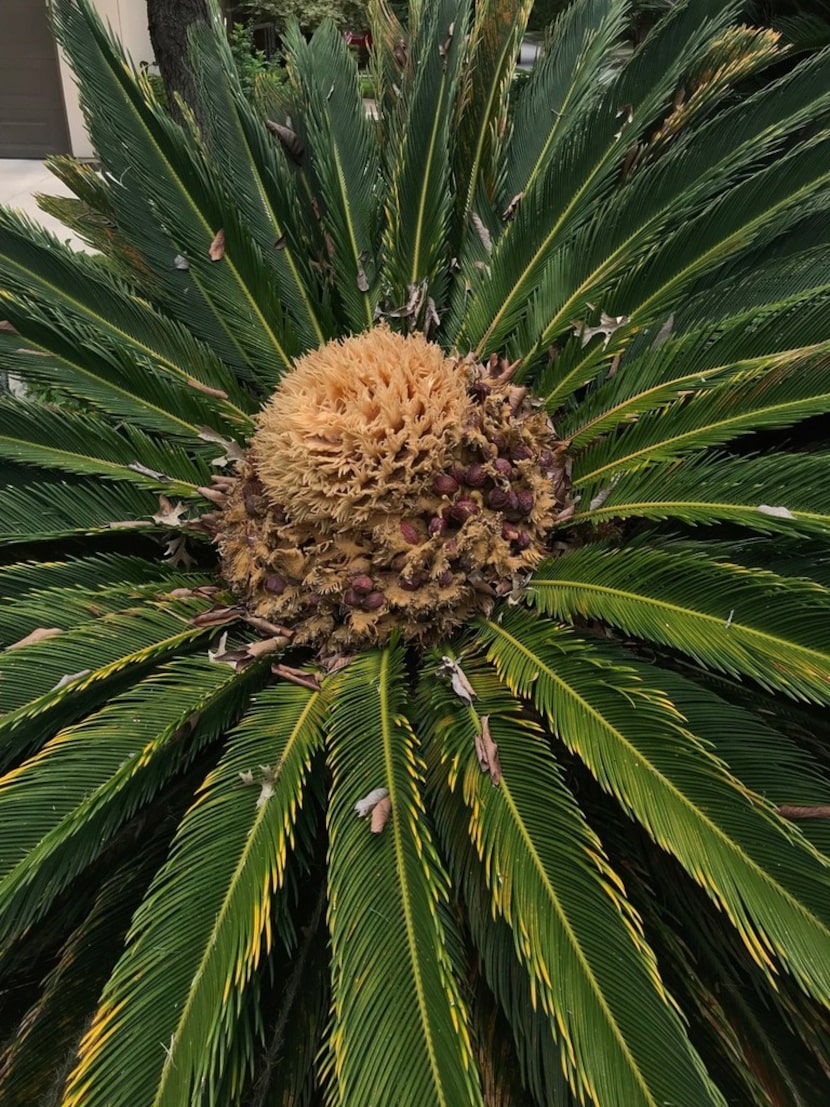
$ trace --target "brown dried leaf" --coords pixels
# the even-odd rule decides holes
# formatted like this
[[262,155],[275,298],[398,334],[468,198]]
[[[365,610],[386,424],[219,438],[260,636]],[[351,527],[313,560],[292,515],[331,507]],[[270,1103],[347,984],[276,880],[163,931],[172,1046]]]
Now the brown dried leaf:
[[303,670],[293,668],[286,665],[278,664],[271,667],[271,672],[275,675],[315,692],[319,692],[321,687],[319,682],[314,675]]
[[159,495],[159,512],[152,517],[152,520],[160,525],[176,527],[182,525],[182,516],[187,513],[188,507],[180,501],[175,507],[167,497]]
[[510,221],[514,216],[517,208],[523,197],[523,193],[521,191],[513,197],[502,214],[501,217],[503,221]]
[[219,626],[228,624],[244,616],[244,609],[237,606],[223,606],[194,616],[190,621],[192,625],[202,627]]
[[791,820],[822,818],[830,818],[830,805],[806,806],[782,805],[777,808],[777,813],[782,817]]
[[165,547],[165,558],[175,567],[180,565],[189,568],[196,564],[196,560],[188,551],[186,547],[186,537],[182,535],[168,542]]
[[371,833],[378,834],[382,832],[387,822],[391,812],[391,798],[387,795],[381,798],[371,811]]
[[226,438],[206,426],[199,426],[197,429],[199,433],[199,438],[205,441],[216,443],[224,449],[228,459],[236,461],[244,460],[244,452],[235,440]]
[[197,490],[202,496],[221,507],[224,507],[227,498],[225,494],[215,488],[211,488],[204,486],[200,486]]
[[299,136],[290,128],[266,118],[265,124],[267,129],[277,137],[282,147],[297,164],[301,162],[304,152],[304,145]]
[[266,619],[257,616],[247,615],[244,618],[247,623],[256,629],[270,636],[282,636],[287,638],[291,637],[293,633],[290,629],[274,623]]
[[449,673],[453,690],[464,702],[471,704],[476,699],[477,695],[459,664],[447,656],[442,656],[441,670]]
[[150,468],[137,461],[128,464],[129,469],[138,473],[159,481],[169,483],[172,479],[170,476]]
[[64,632],[59,628],[35,628],[30,634],[10,645],[5,648],[11,650],[24,647],[33,644],[52,638]]
[[221,399],[228,399],[228,394],[223,390],[210,387],[191,377],[187,377],[185,383],[189,386],[209,396]]
[[246,648],[248,658],[255,660],[270,654],[276,652],[290,642],[290,638],[283,636],[275,636],[271,638],[265,639],[249,644]]
[[502,773],[497,745],[491,735],[489,724],[489,716],[480,716],[481,732],[475,736],[476,749],[481,769],[490,773],[492,784],[498,788],[502,778]]
[[223,259],[225,254],[225,234],[224,229],[219,229],[216,233],[209,247],[209,256],[211,261],[215,262]]
[[490,233],[480,216],[475,211],[471,211],[470,218],[474,228],[488,255],[492,253],[492,241]]
[[591,327],[582,321],[574,322],[572,326],[576,335],[581,336],[583,348],[596,336],[600,334],[604,336],[603,349],[607,346],[612,335],[619,329],[627,324],[630,320],[629,316],[623,315],[612,317],[601,311],[599,326]]

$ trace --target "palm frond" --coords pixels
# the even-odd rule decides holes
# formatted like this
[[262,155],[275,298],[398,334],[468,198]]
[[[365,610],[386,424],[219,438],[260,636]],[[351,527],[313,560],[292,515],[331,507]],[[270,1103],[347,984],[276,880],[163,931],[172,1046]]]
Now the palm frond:
[[337,273],[337,292],[343,304],[347,326],[357,331],[372,327],[380,291],[377,279],[376,259],[380,209],[378,183],[380,150],[360,94],[357,69],[340,32],[331,24],[322,24],[308,44],[295,26],[286,33],[288,78],[298,87],[304,106],[304,134],[306,154],[317,185],[315,192],[325,204],[320,216],[331,240],[332,254],[329,260]]
[[[252,380],[275,381],[299,347],[254,242],[240,229],[231,209],[223,203],[219,187],[194,152],[183,131],[145,98],[116,40],[104,28],[88,0],[71,0],[55,10],[55,24],[58,38],[78,78],[88,125],[95,148],[116,180],[128,173],[141,187],[112,191],[120,231],[140,254],[145,254],[173,302],[178,301],[191,329]],[[225,249],[222,261],[211,260],[211,247],[220,230],[225,231]],[[182,297],[183,285],[197,289],[192,297]],[[186,271],[176,268],[176,257],[185,258]],[[183,271],[188,275],[185,281],[175,281]]]
[[104,484],[93,479],[53,480],[32,478],[25,480],[15,473],[13,480],[4,472],[0,489],[0,546],[29,542],[39,542],[73,536],[101,534],[126,529],[143,532],[162,531],[164,527],[153,522],[151,516],[158,511],[158,497],[131,484],[116,482]]
[[409,45],[413,68],[412,86],[404,90],[406,127],[394,135],[395,148],[390,156],[392,168],[386,206],[387,230],[383,241],[381,279],[389,284],[388,298],[397,306],[404,307],[414,292],[424,285],[436,303],[442,299],[447,280],[446,248],[452,204],[448,183],[451,167],[449,148],[453,108],[458,94],[470,14],[469,0],[440,0],[423,8],[420,20],[410,23],[412,34]]
[[[169,384],[187,395],[187,389],[213,394],[222,402],[210,405],[220,416],[249,426],[248,402],[233,375],[205,343],[199,342],[184,328],[140,301],[118,282],[96,258],[73,250],[23,216],[4,209],[0,213],[0,271],[5,289],[6,305],[9,309],[9,291],[38,301],[52,318],[58,317],[62,329],[72,324],[92,330],[99,344],[150,362]],[[28,319],[28,311],[20,314],[24,328]]]
[[5,830],[0,865],[0,944],[4,944],[39,919],[65,887],[95,859],[124,822],[149,801],[208,744],[233,723],[252,692],[264,679],[262,662],[239,675],[229,666],[213,665],[206,659],[172,662],[111,701],[105,708],[74,726],[61,731],[34,756],[0,778],[0,814]]
[[825,702],[830,694],[830,648],[825,611],[830,609],[830,593],[818,584],[714,558],[698,545],[661,539],[659,546],[643,538],[621,550],[601,541],[569,552],[545,564],[529,584],[529,600],[543,612],[570,622],[580,619],[601,619],[629,634],[688,654],[701,664],[721,672],[746,675],[766,688],[778,689],[795,698]]
[[[33,1102],[46,1103],[53,1101],[66,1074],[61,1072],[65,1058],[71,1059],[84,1028],[116,959],[130,920],[162,856],[163,838],[157,838],[135,858],[123,863],[104,881],[89,912],[61,948],[57,962],[44,981],[43,990],[37,1001],[24,1016],[17,1034],[0,1058],[0,1094],[8,1107],[29,1107]],[[47,1055],[55,1060],[53,1065],[43,1063]]]
[[0,457],[14,462],[83,475],[97,475],[107,479],[131,482],[141,487],[174,495],[198,496],[198,486],[210,484],[210,469],[175,444],[164,444],[135,429],[117,428],[95,416],[77,414],[35,400],[3,397],[0,401]]
[[456,177],[466,185],[459,199],[459,222],[465,228],[472,212],[490,221],[503,192],[503,177],[510,163],[503,155],[510,136],[507,130],[509,122],[508,104],[519,51],[532,6],[529,0],[516,4],[507,0],[487,0],[475,6],[470,34],[469,55],[458,105],[459,114],[456,147]]
[[260,249],[263,267],[272,273],[283,301],[289,309],[302,347],[316,347],[333,334],[333,321],[329,307],[316,293],[317,282],[305,256],[293,179],[281,146],[272,142],[264,124],[248,103],[240,87],[228,43],[209,28],[193,27],[190,35],[193,60],[205,109],[203,126],[212,157],[220,168],[233,209],[238,208],[247,232],[253,234]]
[[[467,1014],[456,978],[460,948],[448,904],[448,880],[433,844],[422,797],[423,767],[415,735],[404,714],[404,651],[396,644],[363,655],[334,677],[327,693],[331,703],[330,743],[331,793],[329,804],[328,917],[332,946],[332,1023],[329,1036],[328,1091],[329,1103],[394,1102],[404,1105],[482,1103],[469,1035]],[[376,835],[356,815],[355,804],[377,789],[386,789],[390,806],[387,825]]]
[[[774,371],[802,378],[825,365],[830,348],[825,336],[827,267],[822,267],[823,286],[811,285],[789,299],[778,289],[779,302],[753,302],[748,311],[744,304],[730,317],[685,327],[671,315],[662,328],[647,330],[623,355],[614,372],[604,374],[575,411],[563,412],[561,432],[576,450],[647,413],[659,412],[674,400],[703,394],[720,385],[748,383]],[[559,369],[554,364],[541,380],[541,392],[555,398],[566,376],[573,380],[571,364]],[[680,331],[675,338],[666,334],[677,326]],[[550,409],[555,411],[555,399],[548,399]],[[570,361],[566,351],[561,360]]]
[[210,606],[204,599],[172,599],[153,605],[146,604],[98,618],[94,616],[61,634],[59,643],[49,639],[4,651],[0,660],[0,679],[3,691],[3,713],[0,717],[0,767],[7,768],[19,755],[64,725],[68,718],[76,718],[97,705],[98,698],[112,691],[122,673],[134,680],[148,664],[176,654],[189,652],[189,648],[212,633],[211,628],[192,624],[192,618]]
[[[661,677],[643,666],[615,664],[613,656],[541,620],[534,624],[526,613],[517,611],[500,623],[489,622],[481,635],[489,658],[515,694],[531,699],[556,735],[583,760],[598,780],[666,851],[670,851],[728,915],[759,965],[775,972],[769,951],[774,951],[803,987],[826,1004],[830,995],[830,977],[825,974],[819,953],[830,936],[830,915],[827,910],[830,867],[759,798],[751,794],[706,747],[674,707],[668,691],[648,685]],[[721,704],[712,696],[698,708],[716,718]]]
[[[122,1088],[149,1105],[179,1105],[190,1100],[237,1017],[239,998],[267,949],[276,941],[292,941],[274,901],[284,897],[288,853],[307,850],[310,824],[305,804],[311,760],[322,743],[320,695],[290,684],[261,692],[253,708],[229,737],[227,748],[180,825],[166,865],[160,870],[132,923],[126,950],[109,981],[92,1024],[81,1045],[79,1063],[70,1077],[64,1100],[66,1107],[88,1102],[89,1097],[123,1097]],[[123,1026],[130,1041],[143,1043],[125,1058],[116,1029]],[[183,905],[188,922],[181,926]]]
[[581,490],[600,489],[619,471],[636,468],[652,461],[667,461],[710,447],[722,445],[739,437],[768,428],[786,427],[825,410],[830,394],[830,357],[822,353],[812,364],[796,361],[794,374],[786,363],[772,368],[762,377],[735,384],[724,384],[685,400],[676,401],[663,410],[644,415],[634,424],[588,446],[575,465],[574,485]]
[[[515,950],[529,978],[532,1004],[540,1006],[559,1039],[562,1068],[577,1097],[608,1105],[659,1104],[679,1085],[696,1104],[723,1104],[683,1033],[681,1020],[661,981],[653,954],[644,940],[639,919],[628,904],[620,879],[609,867],[600,841],[587,825],[538,726],[521,713],[514,697],[476,677],[481,670],[465,659],[464,670],[478,697],[473,705],[466,705],[448,689],[440,690],[441,716],[437,720],[449,786],[463,797],[468,813],[467,835],[474,842],[489,890],[490,908],[505,919],[512,930]],[[502,772],[499,782],[482,772],[476,752],[476,735],[481,732],[483,715],[497,749]]]
[[738,458],[718,454],[653,465],[620,476],[601,503],[580,504],[571,521],[575,524],[587,521],[597,526],[606,520],[632,518],[673,519],[692,524],[721,522],[742,525],[757,531],[826,535],[830,526],[830,499],[825,485],[830,458],[824,453],[810,454],[781,454],[774,457]]

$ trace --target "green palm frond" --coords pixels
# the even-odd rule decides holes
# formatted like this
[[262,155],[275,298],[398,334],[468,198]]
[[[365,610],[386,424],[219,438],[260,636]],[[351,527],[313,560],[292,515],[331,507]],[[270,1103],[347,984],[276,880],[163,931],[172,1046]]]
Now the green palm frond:
[[199,486],[210,484],[210,470],[204,462],[200,464],[177,445],[162,443],[137,430],[124,428],[117,431],[109,424],[90,415],[79,415],[28,399],[4,398],[0,401],[0,457],[20,463],[82,475],[95,475],[109,479],[131,482],[141,487],[174,495],[197,496]]
[[622,550],[605,543],[592,543],[548,563],[535,576],[528,592],[532,602],[542,611],[566,620],[599,618],[629,634],[682,651],[703,665],[731,674],[746,674],[769,688],[779,689],[794,697],[825,702],[830,692],[830,651],[825,610],[830,609],[830,592],[814,583],[714,559],[694,543],[674,543],[664,538],[658,546],[643,539]]
[[[458,967],[459,945],[448,903],[446,874],[433,844],[422,800],[423,767],[413,730],[404,712],[403,653],[399,645],[355,659],[326,692],[332,703],[329,759],[332,775],[329,815],[329,917],[332,945],[332,1022],[328,1060],[331,1103],[378,1101],[408,1104],[480,1103],[464,1002],[455,975]],[[389,803],[388,828],[376,837],[357,815],[356,805],[378,789],[385,789]]]
[[[319,695],[291,685],[260,694],[249,714],[229,737],[227,750],[200,789],[196,801],[182,821],[167,863],[159,870],[142,907],[132,922],[127,948],[102,996],[101,1004],[81,1046],[79,1063],[69,1080],[65,1103],[85,1103],[92,1096],[123,1098],[123,1089],[137,1089],[146,1104],[180,1104],[188,1100],[238,1016],[241,997],[264,953],[276,942],[292,943],[291,927],[272,897],[286,898],[288,854],[308,851],[309,815],[304,812],[310,764],[322,741]],[[143,1044],[126,1067],[116,1028],[121,1025],[129,1036],[139,1035]],[[136,965],[150,966],[150,979],[136,973]],[[181,905],[185,905],[189,925],[181,927]]]
[[[579,505],[573,519],[575,523],[588,522],[597,525],[606,519],[625,519],[634,517],[676,520],[692,524],[722,522],[735,523],[760,531],[813,534],[826,534],[830,518],[830,505],[825,480],[830,460],[825,453],[794,454],[783,457],[732,458],[727,455],[710,454],[651,466],[621,475],[602,501]],[[760,496],[768,498],[774,503],[757,502]]]
[[[618,876],[609,868],[601,844],[585,822],[537,725],[521,717],[514,698],[475,679],[473,666],[464,665],[479,698],[466,709],[450,692],[443,691],[440,717],[435,723],[449,770],[447,785],[462,795],[468,812],[468,834],[475,844],[489,890],[490,905],[510,926],[517,955],[530,977],[532,1005],[541,1007],[560,1041],[561,1065],[576,1092],[604,1104],[657,1104],[672,1094],[671,1087],[678,1080],[696,1102],[718,1104],[723,1102],[706,1077],[699,1060],[686,1043],[674,1005],[665,990],[635,914],[630,908]],[[475,738],[486,718],[503,770],[500,780],[482,773],[476,755]]]
[[[803,986],[826,1003],[830,992],[830,978],[824,978],[818,953],[830,937],[827,888],[830,870],[758,797],[753,797],[687,726],[665,691],[648,688],[649,672],[643,666],[625,671],[607,654],[563,631],[554,632],[544,621],[533,624],[525,613],[517,612],[500,624],[489,623],[482,634],[489,658],[514,693],[531,699],[558,738],[582,758],[603,787],[610,791],[662,847],[672,852],[732,919],[759,964],[770,967],[768,950],[772,947]],[[698,709],[717,716],[719,702],[713,699]]]
[[517,74],[531,0],[370,3],[372,106],[341,32],[326,22],[308,38],[287,26],[284,63],[246,97],[215,1],[189,38],[195,97],[175,123],[88,0],[52,0],[56,36],[76,76],[97,162],[51,161],[71,195],[41,201],[94,250],[80,254],[17,213],[0,212],[0,378],[13,386],[0,408],[0,1101],[66,1107],[466,1107],[772,1107],[821,1104],[830,1058],[830,724],[830,504],[824,490],[830,405],[829,50],[788,53],[774,30],[747,26],[738,0],[678,0],[632,46],[628,0],[572,0],[545,36],[532,74]]
[[82,722],[59,732],[32,758],[0,778],[0,811],[7,839],[0,879],[0,910],[6,930],[0,933],[0,945],[35,922],[78,873],[88,867],[123,823],[152,799],[169,778],[182,771],[201,748],[231,726],[254,686],[262,682],[262,665],[249,669],[241,681],[230,667],[213,665],[207,660],[172,662]]

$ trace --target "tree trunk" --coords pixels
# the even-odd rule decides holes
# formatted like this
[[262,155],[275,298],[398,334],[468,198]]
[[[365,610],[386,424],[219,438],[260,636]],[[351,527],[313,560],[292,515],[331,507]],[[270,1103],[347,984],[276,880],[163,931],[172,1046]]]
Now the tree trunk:
[[188,50],[188,29],[196,22],[209,22],[207,0],[147,0],[149,32],[157,64],[163,81],[171,115],[178,121],[182,122],[182,115],[176,102],[176,94],[192,109],[198,120],[198,110],[196,106],[195,83]]

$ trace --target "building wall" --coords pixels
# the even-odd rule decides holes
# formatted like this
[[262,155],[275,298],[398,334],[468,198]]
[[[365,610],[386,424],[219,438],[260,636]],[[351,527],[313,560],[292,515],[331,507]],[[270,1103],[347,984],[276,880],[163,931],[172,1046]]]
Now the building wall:
[[[149,35],[145,0],[93,0],[104,20],[112,27],[136,65],[143,61],[152,61],[153,55]],[[61,58],[61,73],[70,139],[73,154],[78,157],[87,158],[94,156],[94,152],[85,128],[72,73],[65,60]]]

